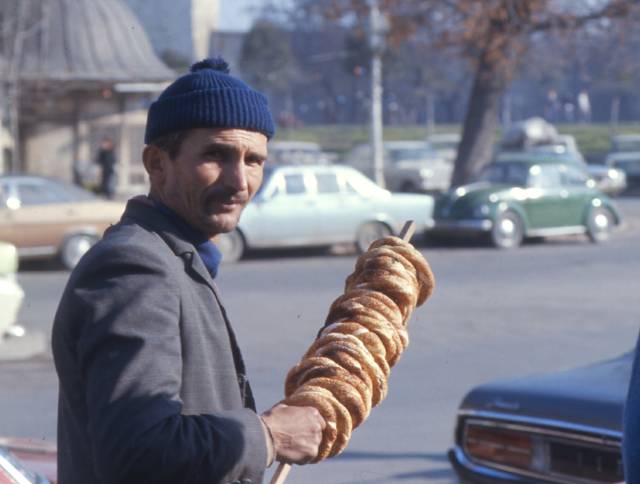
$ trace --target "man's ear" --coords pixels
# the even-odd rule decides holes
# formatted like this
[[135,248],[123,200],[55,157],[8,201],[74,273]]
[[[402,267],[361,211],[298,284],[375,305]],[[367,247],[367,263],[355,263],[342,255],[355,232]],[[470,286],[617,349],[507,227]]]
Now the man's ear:
[[146,145],[143,151],[142,157],[144,166],[149,176],[152,187],[161,187],[164,183],[166,176],[166,163],[168,156],[165,151],[153,145]]

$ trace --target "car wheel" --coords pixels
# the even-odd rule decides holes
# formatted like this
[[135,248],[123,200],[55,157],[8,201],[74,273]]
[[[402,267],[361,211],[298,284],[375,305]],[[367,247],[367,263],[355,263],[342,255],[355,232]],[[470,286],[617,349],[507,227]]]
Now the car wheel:
[[233,263],[239,261],[244,255],[246,249],[246,245],[243,235],[237,230],[233,230],[232,232],[220,234],[216,240],[216,244],[222,255],[222,263]]
[[589,212],[586,223],[587,234],[590,240],[594,243],[601,243],[607,241],[610,237],[614,224],[614,219],[613,215],[609,209],[602,207],[592,208]]
[[391,229],[386,224],[379,222],[370,222],[362,225],[358,230],[356,237],[356,247],[359,253],[364,253],[374,241],[380,238],[388,236],[392,234]]
[[507,210],[497,216],[490,234],[492,244],[496,247],[502,249],[508,249],[518,247],[522,242],[524,235],[524,227],[521,219],[514,211]]
[[98,239],[95,235],[83,234],[76,234],[68,237],[63,244],[60,253],[60,259],[65,268],[72,270],[78,263],[84,254],[95,244]]

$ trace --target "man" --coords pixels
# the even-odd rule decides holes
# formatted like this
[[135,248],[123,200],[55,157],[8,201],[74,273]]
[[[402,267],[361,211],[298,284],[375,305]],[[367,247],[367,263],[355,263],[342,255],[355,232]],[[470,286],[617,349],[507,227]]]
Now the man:
[[89,251],[71,275],[53,324],[53,352],[60,383],[58,435],[59,483],[169,483],[260,482],[265,468],[275,459],[293,463],[308,463],[317,453],[325,422],[315,409],[277,404],[259,417],[256,413],[241,354],[214,281],[220,255],[211,240],[215,235],[233,230],[241,213],[262,182],[268,140],[275,132],[265,97],[230,75],[223,60],[208,60],[195,64],[190,72],[170,85],[149,108],[143,159],[150,181],[150,195],[129,200],[121,221],[106,231],[104,238]]
[[115,171],[116,161],[114,149],[115,148],[113,140],[106,136],[102,141],[97,156],[96,161],[101,169],[100,188],[99,186],[100,193],[104,195],[108,198],[113,198],[115,187]]

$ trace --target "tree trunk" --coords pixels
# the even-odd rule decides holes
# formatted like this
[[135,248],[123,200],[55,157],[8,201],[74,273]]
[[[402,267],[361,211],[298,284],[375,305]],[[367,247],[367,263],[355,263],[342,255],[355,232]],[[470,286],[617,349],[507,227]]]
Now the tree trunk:
[[476,70],[472,91],[469,99],[464,122],[462,138],[458,150],[452,181],[452,186],[458,186],[469,182],[478,169],[490,161],[493,153],[494,136],[499,123],[500,103],[507,84],[507,67],[503,64],[509,61],[505,58],[499,63],[490,60],[487,51],[481,55]]

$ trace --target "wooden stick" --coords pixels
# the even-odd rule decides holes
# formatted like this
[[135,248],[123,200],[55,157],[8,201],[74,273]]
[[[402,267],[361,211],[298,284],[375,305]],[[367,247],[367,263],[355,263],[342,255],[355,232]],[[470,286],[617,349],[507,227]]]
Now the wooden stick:
[[411,239],[414,234],[416,227],[415,221],[409,220],[407,221],[406,221],[399,235],[400,238],[407,242]]
[[289,473],[291,469],[291,464],[285,463],[280,463],[269,484],[283,484]]
[[[285,481],[291,469],[291,464],[284,463],[280,463],[273,476],[269,484],[283,484]],[[415,232],[416,226],[415,222],[411,220],[405,221],[405,223],[399,234],[400,238],[407,242],[411,239]]]

